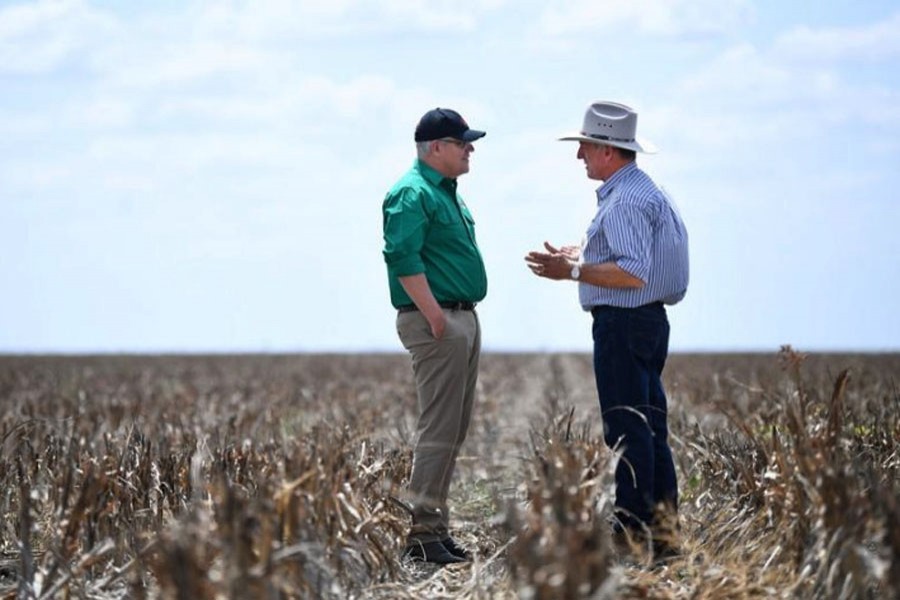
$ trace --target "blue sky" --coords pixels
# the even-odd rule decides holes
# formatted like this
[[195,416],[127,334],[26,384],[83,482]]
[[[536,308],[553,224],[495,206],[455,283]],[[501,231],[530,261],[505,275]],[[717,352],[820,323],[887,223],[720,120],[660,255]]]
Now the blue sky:
[[487,350],[590,350],[589,317],[579,309],[575,285],[536,279],[521,258],[545,239],[557,243],[578,242],[594,209],[594,187],[575,158],[576,144],[555,141],[559,134],[579,127],[585,106],[598,98],[628,103],[639,111],[639,134],[658,145],[661,153],[638,161],[676,199],[691,235],[692,281],[685,301],[670,309],[673,350],[775,350],[783,343],[807,350],[900,350],[900,321],[896,309],[900,272],[900,208],[900,8],[893,2],[756,2],[745,0],[520,1],[366,0],[217,2],[97,2],[67,1],[0,2],[0,352],[399,351],[381,255],[381,201],[386,190],[413,162],[412,130],[422,113],[435,106],[451,106],[489,135],[479,142],[460,189],[474,215],[489,277],[489,295],[480,308]]

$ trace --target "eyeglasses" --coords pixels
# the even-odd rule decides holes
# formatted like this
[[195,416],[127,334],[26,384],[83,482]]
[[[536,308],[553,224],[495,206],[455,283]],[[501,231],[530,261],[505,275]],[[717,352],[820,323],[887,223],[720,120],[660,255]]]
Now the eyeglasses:
[[468,147],[470,143],[465,141],[460,140],[453,138],[442,138],[438,140],[440,141],[452,144],[462,149],[464,149]]

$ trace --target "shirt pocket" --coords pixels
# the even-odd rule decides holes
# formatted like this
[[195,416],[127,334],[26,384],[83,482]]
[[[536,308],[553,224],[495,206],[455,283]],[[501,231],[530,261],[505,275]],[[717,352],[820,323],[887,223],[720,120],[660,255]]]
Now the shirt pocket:
[[465,235],[467,230],[471,230],[474,225],[474,220],[466,217],[465,213],[461,216],[456,209],[448,207],[447,209],[437,212],[434,217],[431,228],[431,235],[437,238],[450,238]]
[[586,245],[591,240],[595,240],[598,236],[602,235],[602,217],[599,215],[592,220],[587,229],[583,241],[583,245]]

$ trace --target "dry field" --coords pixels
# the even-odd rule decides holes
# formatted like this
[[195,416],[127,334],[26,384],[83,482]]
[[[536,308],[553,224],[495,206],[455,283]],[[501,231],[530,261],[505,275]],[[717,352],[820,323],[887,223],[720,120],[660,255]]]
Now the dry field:
[[457,538],[477,551],[474,563],[442,569],[404,564],[398,558],[407,521],[402,495],[410,464],[416,400],[405,355],[334,355],[174,357],[0,357],[0,599],[13,598],[262,598],[897,598],[900,588],[900,355],[801,355],[786,349],[769,355],[674,355],[667,369],[673,441],[682,494],[681,523],[685,556],[662,568],[648,568],[618,560],[610,548],[606,523],[616,456],[603,447],[589,356],[570,354],[486,355],[483,362],[477,410],[451,492]]

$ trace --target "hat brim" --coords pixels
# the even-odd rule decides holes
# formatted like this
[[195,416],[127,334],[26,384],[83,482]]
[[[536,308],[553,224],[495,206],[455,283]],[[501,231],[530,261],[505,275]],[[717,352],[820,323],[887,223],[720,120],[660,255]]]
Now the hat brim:
[[459,135],[454,135],[440,136],[427,139],[420,139],[416,136],[415,141],[417,142],[436,141],[445,138],[451,138],[466,142],[473,142],[485,136],[487,132],[469,129]]
[[558,138],[558,141],[581,141],[594,144],[611,146],[648,154],[653,154],[658,151],[657,147],[651,142],[637,137],[634,142],[622,142],[610,140],[603,140],[587,136],[580,132],[570,133]]
[[481,138],[485,136],[487,132],[477,130],[469,129],[463,133],[460,139],[467,142],[472,142]]

